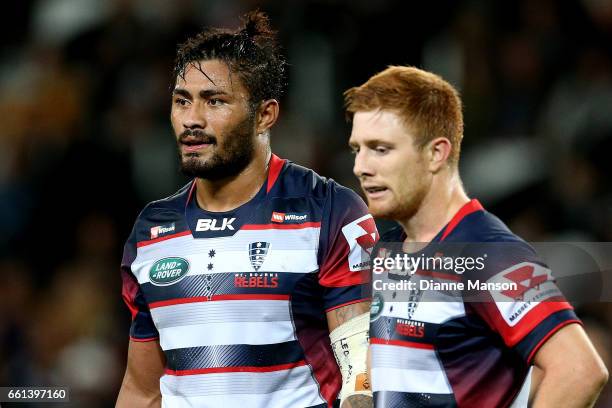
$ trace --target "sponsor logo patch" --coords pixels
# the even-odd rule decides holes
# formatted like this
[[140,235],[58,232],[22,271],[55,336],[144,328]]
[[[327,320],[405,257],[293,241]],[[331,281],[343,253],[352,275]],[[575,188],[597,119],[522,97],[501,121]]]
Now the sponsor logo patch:
[[342,228],[342,232],[349,246],[349,253],[348,258],[350,271],[355,271],[368,270],[371,264],[370,259],[370,255],[379,237],[374,220],[370,214],[366,215],[346,225]]
[[237,218],[223,218],[222,220],[212,219],[198,219],[196,226],[196,231],[200,232],[211,231],[235,230],[232,224]]
[[556,285],[550,269],[538,264],[529,262],[524,262],[513,266],[491,277],[486,283],[512,284],[516,284],[516,289],[512,289],[490,292],[501,315],[507,324],[512,327],[519,323],[528,312],[542,302],[563,296]]
[[270,246],[270,242],[257,241],[259,242],[254,242],[250,243],[248,249],[250,262],[253,267],[258,272],[262,265],[265,260],[265,258],[269,251]]
[[150,269],[149,274],[149,278],[152,284],[159,286],[165,286],[173,284],[177,282],[186,276],[189,270],[189,262],[183,258],[175,257],[169,257],[158,260],[154,263]]
[[290,222],[295,221],[302,221],[306,220],[308,216],[307,214],[285,213],[277,212],[273,212],[271,218],[271,222],[280,223]]
[[159,226],[155,226],[150,229],[150,239],[155,239],[168,233],[176,231],[175,230],[175,223],[171,223],[171,224]]
[[377,319],[381,314],[383,310],[384,306],[384,301],[382,295],[379,293],[375,293],[372,298],[370,314],[370,320],[373,321]]

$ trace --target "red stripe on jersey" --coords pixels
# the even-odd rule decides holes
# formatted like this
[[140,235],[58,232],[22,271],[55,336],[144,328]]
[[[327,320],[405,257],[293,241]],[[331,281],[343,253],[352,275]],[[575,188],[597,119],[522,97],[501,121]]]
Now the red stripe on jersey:
[[186,202],[185,207],[190,203],[191,198],[196,186],[196,180],[194,179],[190,188],[189,187],[189,191]]
[[139,286],[133,274],[122,269],[122,296],[125,303],[129,309],[131,314],[132,321],[135,319],[138,313],[138,309],[135,303],[135,299],[138,293]]
[[137,338],[130,336],[130,340],[132,341],[139,342],[147,342],[154,341],[159,339],[159,337],[144,338],[142,339]]
[[278,178],[283,167],[286,161],[286,160],[280,158],[274,154],[272,154],[269,165],[268,179],[266,193],[269,193]]
[[[329,270],[325,274],[319,273],[319,283],[323,286],[331,288],[351,286],[360,285],[365,283],[368,281],[364,272],[370,272],[368,271],[350,271],[348,261],[345,256],[340,265]],[[323,271],[326,265],[320,269]]]
[[200,297],[180,298],[154,302],[149,304],[150,309],[167,306],[181,304],[201,302],[214,301],[239,300],[289,300],[290,296],[289,295],[267,294],[235,294],[233,295],[218,295],[210,297],[211,298],[204,296]]
[[530,353],[527,360],[527,364],[532,364],[532,360],[537,352],[548,339],[554,334],[562,328],[570,324],[576,323],[582,325],[581,320],[573,319],[562,322],[556,326],[545,336],[540,340]]
[[205,374],[220,373],[243,372],[269,372],[285,370],[307,365],[303,359],[297,362],[270,366],[263,366],[259,367],[253,366],[223,367],[219,367],[184,370],[175,370],[165,369],[165,373],[169,375],[178,376]]
[[288,230],[295,229],[316,228],[320,228],[322,222],[305,222],[307,223],[295,224],[281,224],[277,223],[265,224],[246,224],[239,229],[244,230],[266,230],[281,229]]
[[477,199],[472,199],[461,208],[454,216],[447,225],[441,237],[440,241],[443,241],[454,229],[461,221],[464,218],[468,215],[472,213],[484,209],[480,203]]
[[433,350],[434,348],[433,344],[413,342],[400,340],[390,340],[378,338],[371,338],[369,343],[373,344],[392,345],[406,347],[411,348],[424,349]]
[[181,232],[161,237],[154,239],[151,240],[138,242],[137,245],[138,248],[149,245],[159,242],[167,240],[184,236],[191,235],[191,231],[187,230]]
[[528,311],[526,315],[513,327],[509,326],[503,318],[494,303],[487,303],[487,307],[494,308],[493,313],[494,319],[496,320],[495,325],[504,340],[505,344],[509,347],[513,347],[531,332],[534,328],[548,317],[554,313],[563,310],[571,310],[574,308],[566,301],[561,301],[562,297],[554,297],[542,302],[532,309]]
[[341,304],[335,306],[325,310],[326,313],[331,311],[342,307],[351,305],[356,303],[369,302],[371,301],[371,298],[362,298],[364,299],[359,299],[348,302]]

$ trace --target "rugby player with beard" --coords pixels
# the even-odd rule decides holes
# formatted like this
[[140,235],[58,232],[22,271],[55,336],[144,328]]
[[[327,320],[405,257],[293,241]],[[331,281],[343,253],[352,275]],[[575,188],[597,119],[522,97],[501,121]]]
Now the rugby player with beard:
[[254,11],[244,17],[244,26],[237,30],[210,28],[179,46],[175,70],[176,82],[172,95],[171,121],[177,140],[181,171],[194,179],[173,196],[148,204],[138,217],[125,247],[122,263],[123,297],[132,314],[127,367],[116,406],[121,407],[228,407],[282,408],[331,407],[340,403],[343,408],[371,406],[372,402],[366,371],[367,332],[369,327],[368,254],[378,237],[373,219],[361,199],[352,191],[271,153],[270,131],[279,116],[279,99],[285,87],[285,62],[265,15]]

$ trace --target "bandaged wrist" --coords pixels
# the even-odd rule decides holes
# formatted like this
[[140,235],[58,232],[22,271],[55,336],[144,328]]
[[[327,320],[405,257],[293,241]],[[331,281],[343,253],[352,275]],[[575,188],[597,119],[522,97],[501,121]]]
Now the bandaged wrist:
[[372,395],[370,384],[367,374],[366,360],[369,341],[368,335],[369,331],[369,313],[365,313],[342,324],[330,333],[330,337],[332,348],[342,375],[342,386],[339,397],[342,403],[348,397],[352,395]]

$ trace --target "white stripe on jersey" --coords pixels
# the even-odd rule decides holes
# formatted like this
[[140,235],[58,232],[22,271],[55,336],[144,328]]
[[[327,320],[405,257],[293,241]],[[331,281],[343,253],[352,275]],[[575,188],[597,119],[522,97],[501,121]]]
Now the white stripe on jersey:
[[307,386],[316,385],[311,375],[311,370],[309,366],[303,365],[290,369],[268,372],[235,372],[202,374],[178,376],[164,375],[160,380],[161,389],[164,395],[183,395],[188,397],[220,395],[245,394],[265,394],[284,389],[295,389]]
[[181,348],[217,345],[245,344],[258,345],[281,343],[296,340],[292,321],[282,322],[241,322],[238,327],[235,323],[222,323],[200,324],[171,327],[159,330],[160,346],[165,350]]
[[302,366],[293,369],[267,373],[236,373],[208,374],[176,377],[165,375],[160,379],[160,385],[162,396],[162,408],[188,408],[196,407],[201,408],[236,407],[267,408],[306,407],[322,404],[326,402],[321,398],[317,384],[313,381],[309,366]]
[[[190,265],[188,276],[207,274],[235,272],[255,272],[249,258],[249,244],[260,241],[269,242],[270,246],[259,272],[282,272],[309,273],[318,271],[318,262],[319,228],[310,227],[302,229],[278,230],[252,230],[238,231],[234,236],[217,238],[195,239],[190,235],[178,237],[141,247],[137,249],[137,256],[131,266],[132,271],[140,284],[149,282],[149,270],[155,261],[168,257],[181,257],[187,259]],[[216,251],[215,258],[210,258],[208,254],[211,249]],[[206,267],[208,263],[214,263],[214,268],[210,271]]]
[[[448,297],[448,301],[420,301],[410,319],[416,321],[439,324],[465,315],[465,307],[463,301],[456,301],[456,298]],[[404,319],[408,319],[408,309],[410,305],[407,301],[396,302],[396,301],[384,302],[383,310],[381,314],[378,318],[392,317]],[[440,293],[436,299],[444,299]]]
[[423,393],[444,394],[452,394],[452,390],[442,366],[438,359],[434,350],[420,349],[391,345],[372,344],[372,365],[371,370],[372,388],[373,392],[382,391],[389,391]]
[[284,300],[226,300],[211,302],[199,302],[171,305],[151,309],[152,317],[158,330],[181,326],[186,326],[199,324],[206,325],[222,323],[267,322],[291,322],[289,302]]

